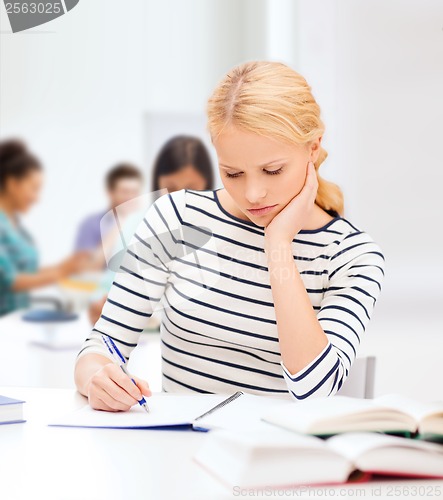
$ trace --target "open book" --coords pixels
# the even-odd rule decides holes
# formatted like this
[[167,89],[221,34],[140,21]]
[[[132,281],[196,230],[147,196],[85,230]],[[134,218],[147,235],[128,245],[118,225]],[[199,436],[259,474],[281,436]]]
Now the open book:
[[319,438],[286,431],[276,428],[268,431],[246,431],[216,430],[212,431],[193,459],[206,470],[230,488],[235,486],[245,488],[285,487],[299,485],[339,484],[347,482],[368,480],[374,475],[404,476],[430,478],[443,477],[443,445],[376,433],[347,433],[335,436],[325,440]]
[[202,431],[218,428],[230,429],[256,429],[272,427],[260,420],[260,414],[276,405],[286,404],[281,398],[251,395],[239,391],[229,396],[222,394],[189,394],[155,393],[147,399],[150,412],[146,413],[144,409],[136,405],[126,412],[110,412],[94,410],[88,405],[69,414],[56,419],[49,425],[53,426],[133,429],[186,428]]
[[308,434],[319,435],[331,435],[344,432],[357,431],[375,431],[396,434],[403,434],[409,437],[417,437],[421,439],[438,440],[443,440],[443,402],[424,403],[395,394],[390,394],[371,399],[362,399],[343,396],[335,396],[328,398],[319,398],[281,405],[261,414],[264,421],[277,425],[286,429]]

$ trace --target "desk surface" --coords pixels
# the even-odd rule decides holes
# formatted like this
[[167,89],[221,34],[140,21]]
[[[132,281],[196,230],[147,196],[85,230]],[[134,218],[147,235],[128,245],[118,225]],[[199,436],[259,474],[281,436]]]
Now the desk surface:
[[[66,413],[85,404],[86,399],[70,389],[49,389],[0,387],[0,394],[26,400],[25,409],[26,423],[0,426],[0,496],[2,500],[112,500],[116,499],[135,500],[143,499],[156,500],[210,500],[249,497],[251,493],[228,489],[205,472],[192,458],[208,434],[191,431],[155,430],[129,430],[87,429],[47,427],[47,423],[57,415]],[[348,495],[372,498],[378,490],[377,498],[404,497],[442,497],[443,481],[400,480],[322,488],[312,488],[304,494],[288,491],[284,495],[280,489],[272,494],[254,492],[254,497],[269,498],[289,497],[312,498],[324,496],[327,490],[329,496],[348,496],[344,490],[352,489]],[[425,487],[425,493],[418,494]]]
[[[0,386],[23,386],[30,387],[75,388],[73,375],[75,360],[83,342],[90,332],[91,328],[86,312],[82,312],[77,320],[64,323],[42,324],[23,321],[22,317],[25,311],[21,310],[12,313],[0,318]],[[134,351],[129,364],[129,368],[132,373],[148,380],[152,391],[161,391],[161,371],[160,336],[158,332],[149,332],[141,336],[138,347]]]

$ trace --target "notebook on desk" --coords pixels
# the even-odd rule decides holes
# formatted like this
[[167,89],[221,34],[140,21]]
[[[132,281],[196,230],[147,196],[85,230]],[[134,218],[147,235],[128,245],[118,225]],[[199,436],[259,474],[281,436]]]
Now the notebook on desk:
[[156,393],[147,399],[150,411],[146,413],[144,409],[137,405],[126,412],[110,412],[94,410],[88,405],[67,415],[60,417],[48,425],[52,426],[75,427],[110,428],[115,429],[192,429],[198,431],[206,431],[217,428],[230,429],[258,429],[270,426],[260,420],[260,414],[264,411],[277,405],[284,404],[284,399],[246,394],[240,390],[231,395],[221,394],[198,394],[192,395],[186,394]]
[[11,398],[0,395],[0,424],[4,424],[21,423],[25,422],[23,415],[23,407],[24,401]]

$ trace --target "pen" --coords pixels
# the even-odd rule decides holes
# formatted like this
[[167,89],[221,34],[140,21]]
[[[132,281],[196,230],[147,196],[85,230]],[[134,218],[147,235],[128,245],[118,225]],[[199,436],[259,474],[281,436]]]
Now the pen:
[[[102,334],[102,339],[109,351],[113,357],[118,363],[123,372],[132,380],[132,382],[136,385],[135,381],[128,372],[126,368],[126,360],[119,350],[115,343],[108,335]],[[142,399],[139,402],[140,406],[141,406],[148,412],[150,411],[146,401],[142,395]]]

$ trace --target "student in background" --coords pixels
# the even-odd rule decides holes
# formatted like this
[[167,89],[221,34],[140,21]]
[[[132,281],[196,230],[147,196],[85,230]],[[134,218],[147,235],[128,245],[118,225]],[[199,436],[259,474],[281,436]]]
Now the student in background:
[[0,316],[29,305],[29,291],[36,288],[52,284],[69,275],[79,272],[88,266],[90,257],[88,253],[84,252],[77,253],[59,264],[50,267],[38,268],[38,253],[31,235],[27,231],[20,223],[19,215],[28,211],[38,199],[43,180],[42,166],[38,159],[28,151],[24,143],[18,140],[8,140],[0,142]]
[[113,217],[105,216],[110,210],[114,210],[119,207],[119,216],[123,215],[122,205],[142,195],[143,175],[137,167],[129,163],[119,163],[110,170],[105,179],[105,184],[110,206],[105,210],[87,217],[80,225],[76,239],[76,249],[87,249],[94,252],[94,270],[103,270],[104,274],[97,290],[88,308],[88,314],[91,322],[95,321],[106,298],[106,292],[112,282],[112,271],[106,268],[106,261],[103,246],[112,248],[113,242],[118,235],[115,234],[115,221]]
[[154,164],[152,178],[152,191],[157,191],[161,189],[167,189],[169,193],[183,189],[204,190],[213,188],[213,170],[209,154],[205,146],[201,140],[196,137],[181,135],[172,138],[165,143],[158,154]]
[[[209,154],[205,146],[201,140],[195,137],[182,135],[173,137],[164,144],[158,154],[153,167],[152,188],[153,192],[163,189],[167,189],[170,193],[185,188],[196,190],[204,190],[213,188],[213,170]],[[88,310],[89,319],[93,325],[98,319],[108,296],[104,295],[100,298],[92,301]],[[107,279],[103,283],[108,283],[110,288],[112,283],[109,279],[109,274],[112,271],[107,271]]]
[[[87,217],[81,224],[78,230],[76,240],[75,247],[77,251],[84,250],[101,251],[102,243],[102,238],[110,228],[101,227],[100,223],[102,219],[106,222],[106,220],[111,221],[110,217],[103,219],[107,212],[141,195],[143,184],[143,177],[138,168],[128,163],[120,163],[110,170],[106,177],[106,188],[109,201],[109,207],[105,210]],[[103,259],[98,267],[103,268],[105,263]]]

